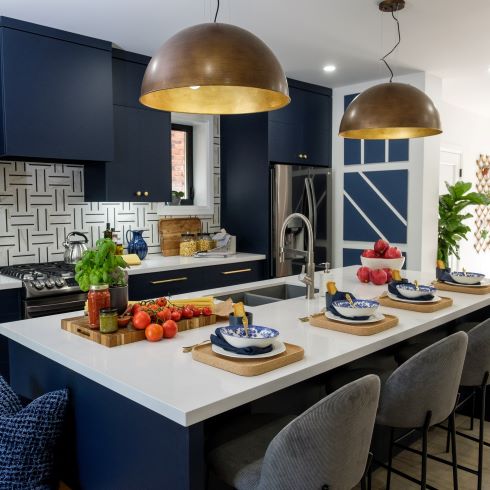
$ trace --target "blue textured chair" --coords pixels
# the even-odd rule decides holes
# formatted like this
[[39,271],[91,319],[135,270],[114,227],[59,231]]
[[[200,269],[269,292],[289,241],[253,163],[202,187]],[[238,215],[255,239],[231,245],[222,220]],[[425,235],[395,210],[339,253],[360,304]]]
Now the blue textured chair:
[[[420,351],[403,364],[388,378],[381,392],[376,424],[390,428],[390,439],[388,463],[380,462],[388,470],[386,488],[390,489],[392,472],[420,485],[422,489],[431,488],[427,483],[427,457],[446,464],[442,458],[428,454],[427,445],[429,428],[449,418],[449,422],[453,447],[452,457],[453,479],[453,487],[457,490],[458,484],[454,413],[469,336],[463,332],[458,332]],[[421,480],[418,480],[394,468],[392,459],[394,445],[422,456]],[[414,431],[412,430],[422,430],[422,451],[400,444],[402,440]],[[394,434],[395,429],[411,429],[395,441]]]
[[350,490],[362,480],[365,489],[364,476],[366,469],[380,389],[380,379],[372,374],[345,386],[320,401],[296,418],[282,418],[241,436],[228,441],[209,452],[208,461],[211,471],[227,484],[239,490]]
[[4,379],[0,375],[0,489],[32,489],[41,490],[53,488],[55,481],[53,473],[55,447],[62,430],[68,398],[67,390],[61,390],[45,394],[33,401],[27,406],[23,408],[18,398]]

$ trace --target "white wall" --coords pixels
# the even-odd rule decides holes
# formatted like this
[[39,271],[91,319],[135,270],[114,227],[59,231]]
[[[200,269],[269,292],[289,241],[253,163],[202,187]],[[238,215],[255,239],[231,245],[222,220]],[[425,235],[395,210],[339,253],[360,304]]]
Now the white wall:
[[[334,266],[342,266],[342,251],[344,247],[372,248],[372,244],[363,242],[347,243],[343,242],[343,206],[344,172],[361,172],[365,169],[371,171],[407,169],[409,174],[407,244],[399,246],[407,255],[407,268],[415,270],[429,270],[435,267],[437,248],[437,215],[440,136],[409,140],[409,162],[401,162],[343,166],[344,152],[343,138],[338,136],[338,129],[344,110],[344,96],[361,92],[378,83],[386,82],[386,80],[372,81],[333,89],[333,130],[332,141],[334,181]],[[438,106],[441,100],[442,86],[441,80],[425,73],[420,72],[394,78],[397,82],[408,83],[426,92]]]
[[[462,160],[463,180],[474,183],[476,182],[476,161],[480,154],[490,155],[490,117],[485,117],[465,110],[444,100],[439,108],[443,124],[442,148],[451,149],[462,153]],[[461,241],[461,255],[460,266],[465,268],[483,272],[490,277],[490,251],[477,253],[473,246],[474,242],[473,232],[474,228],[474,219],[469,219],[465,222],[473,229],[468,236],[468,241]],[[473,212],[474,208],[470,208],[468,212]]]

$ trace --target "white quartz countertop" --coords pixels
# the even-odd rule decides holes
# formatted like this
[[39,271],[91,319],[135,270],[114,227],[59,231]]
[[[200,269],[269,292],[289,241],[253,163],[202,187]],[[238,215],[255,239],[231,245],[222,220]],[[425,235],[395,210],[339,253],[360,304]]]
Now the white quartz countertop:
[[131,275],[184,269],[189,268],[212,266],[242,262],[265,260],[266,256],[261,254],[241,253],[235,253],[237,254],[226,257],[204,258],[173,256],[166,257],[157,255],[148,256],[142,261],[140,265],[132,266],[128,269],[128,274]]
[[22,286],[22,281],[18,279],[16,279],[6,276],[0,275],[0,290],[12,289],[21,288]]
[[[194,344],[206,339],[217,326],[212,326],[180,333],[173,339],[152,343],[144,341],[109,349],[61,330],[59,321],[64,317],[74,316],[74,313],[1,324],[0,333],[17,342],[184,426],[191,425],[319,374],[384,348],[486,306],[490,305],[490,295],[477,295],[443,292],[442,296],[453,297],[453,306],[434,313],[421,313],[381,307],[382,312],[398,315],[399,326],[372,336],[356,336],[313,327],[300,321],[300,317],[319,312],[324,305],[324,298],[309,300],[298,298],[248,309],[254,313],[254,324],[270,326],[280,330],[282,340],[305,348],[305,359],[257,377],[241,377],[195,361],[190,354],[182,354],[182,347]],[[387,287],[360,283],[355,276],[357,266],[332,270],[332,279],[336,281],[339,290],[349,291],[359,298],[373,298],[379,296]],[[214,290],[216,295],[250,289],[254,287],[285,283],[299,284],[295,276]],[[404,272],[412,280],[417,279],[423,284],[433,279],[433,273]]]

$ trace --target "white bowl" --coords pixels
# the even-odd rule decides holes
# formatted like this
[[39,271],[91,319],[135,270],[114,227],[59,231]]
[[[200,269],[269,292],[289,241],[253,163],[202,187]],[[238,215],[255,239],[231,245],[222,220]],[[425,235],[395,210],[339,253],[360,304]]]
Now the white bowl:
[[377,301],[369,300],[355,299],[352,306],[347,300],[337,300],[332,303],[333,307],[342,315],[347,317],[352,318],[367,316],[371,316],[375,314],[379,304]]
[[372,269],[383,269],[387,268],[390,269],[401,270],[403,266],[405,261],[405,257],[403,256],[399,258],[390,259],[382,258],[369,258],[360,256],[362,266],[371,268]]
[[398,284],[396,287],[397,291],[404,297],[408,299],[416,299],[428,295],[434,295],[435,291],[436,291],[434,287],[425,285],[419,285],[418,289],[416,289],[414,284],[410,283],[405,284]]
[[231,345],[238,348],[242,348],[254,346],[259,347],[266,347],[279,339],[279,332],[276,330],[271,328],[252,325],[248,327],[248,336],[245,335],[245,330],[243,326],[229,326],[220,328],[220,332],[224,339]]
[[484,274],[469,272],[451,272],[450,274],[453,280],[458,283],[463,284],[471,285],[476,284],[480,282],[485,278]]

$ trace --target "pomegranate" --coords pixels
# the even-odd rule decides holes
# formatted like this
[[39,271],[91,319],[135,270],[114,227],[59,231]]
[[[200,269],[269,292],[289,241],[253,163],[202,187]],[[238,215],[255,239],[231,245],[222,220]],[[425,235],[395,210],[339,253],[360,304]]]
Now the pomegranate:
[[387,278],[386,282],[388,283],[392,281],[392,273],[391,269],[387,268],[384,268],[386,269],[382,269],[386,272],[387,276]]
[[369,282],[370,278],[370,268],[368,267],[360,267],[357,272],[357,276],[360,282],[367,283]]
[[376,258],[377,256],[375,251],[370,249],[369,249],[362,251],[362,256],[368,258]]
[[391,259],[398,258],[402,257],[401,251],[396,247],[391,247],[391,246],[385,251],[384,256],[384,258]]
[[387,280],[387,274],[385,270],[381,269],[371,269],[370,272],[370,280],[373,284],[378,285],[382,285],[386,284]]
[[382,256],[389,247],[389,243],[386,241],[382,239],[380,239],[376,241],[374,245],[374,251],[376,252]]

